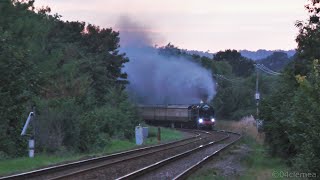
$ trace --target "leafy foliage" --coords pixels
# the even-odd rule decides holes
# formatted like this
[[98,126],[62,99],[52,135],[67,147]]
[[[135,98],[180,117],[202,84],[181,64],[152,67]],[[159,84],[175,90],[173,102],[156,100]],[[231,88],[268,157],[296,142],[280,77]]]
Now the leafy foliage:
[[276,92],[271,95],[270,98],[263,102],[262,115],[266,122],[266,127],[265,127],[267,142],[270,146],[271,152],[275,155],[285,158],[292,163],[293,167],[297,169],[301,172],[305,172],[320,173],[319,162],[320,164],[319,138],[320,126],[319,122],[320,114],[320,105],[319,101],[320,97],[319,90],[320,84],[320,65],[319,61],[320,57],[319,50],[320,45],[319,36],[319,32],[320,25],[318,20],[320,11],[319,8],[320,2],[317,0],[313,0],[306,7],[311,15],[309,21],[305,23],[299,21],[297,25],[301,31],[296,40],[298,42],[297,57],[287,67],[284,74],[281,78],[281,85]]
[[[105,143],[111,138],[118,136],[122,138],[132,138],[133,124],[137,124],[137,114],[124,92],[127,75],[120,71],[124,63],[129,62],[124,54],[119,54],[119,33],[109,29],[105,29],[81,22],[62,22],[59,15],[49,15],[50,8],[44,8],[35,13],[34,1],[21,1],[2,0],[0,4],[0,85],[0,111],[2,119],[0,125],[0,153],[2,157],[18,156],[25,152],[26,144],[24,139],[20,138],[20,132],[31,106],[36,105],[37,109],[36,124],[36,146],[44,151],[55,152],[64,148],[75,151],[87,151],[100,147],[101,143]],[[107,124],[117,127],[103,129]]]
[[225,52],[221,51],[215,54],[213,60],[218,61],[225,61],[229,63],[232,67],[232,72],[237,76],[243,76],[245,77],[250,75],[254,70],[254,65],[253,61],[246,58],[241,55],[241,53],[240,53],[235,50],[226,50]]

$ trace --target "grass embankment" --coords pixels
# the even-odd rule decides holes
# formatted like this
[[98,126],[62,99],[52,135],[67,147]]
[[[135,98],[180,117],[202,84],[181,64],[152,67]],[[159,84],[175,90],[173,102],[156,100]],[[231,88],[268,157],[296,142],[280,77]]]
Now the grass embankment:
[[241,179],[245,179],[260,180],[279,179],[278,177],[274,177],[272,173],[283,172],[288,172],[288,168],[282,160],[278,158],[272,157],[269,155],[265,146],[256,142],[253,138],[249,137],[244,137],[240,143],[242,143],[246,144],[250,147],[251,151],[250,154],[242,159],[242,163],[247,169],[245,174],[241,176],[240,175]]
[[[21,172],[48,166],[61,163],[69,162],[91,157],[114,153],[116,152],[123,151],[140,147],[135,144],[135,140],[122,140],[114,139],[108,144],[106,146],[103,151],[87,154],[62,153],[64,155],[54,155],[40,154],[36,154],[34,158],[23,157],[19,158],[4,160],[0,161],[0,176],[13,173]],[[183,138],[183,134],[181,132],[174,130],[165,128],[161,128],[161,142],[165,142],[177,140]],[[157,133],[158,129],[154,127],[149,127],[149,136],[145,144],[146,145],[158,144],[157,137]]]
[[234,151],[242,147],[247,147],[250,149],[248,153],[240,158],[240,163],[244,170],[244,174],[224,177],[218,174],[219,170],[215,169],[200,169],[196,176],[192,176],[191,179],[242,179],[246,180],[248,179],[257,180],[280,179],[272,176],[274,172],[287,172],[288,168],[282,160],[278,158],[271,157],[268,153],[267,148],[264,144],[264,134],[258,133],[258,132],[255,126],[255,122],[253,118],[244,118],[240,121],[219,121],[217,124],[217,129],[222,129],[241,133],[243,136],[241,140],[234,146],[232,147],[230,151],[226,151],[221,154],[222,158],[220,160],[227,156],[232,155]]

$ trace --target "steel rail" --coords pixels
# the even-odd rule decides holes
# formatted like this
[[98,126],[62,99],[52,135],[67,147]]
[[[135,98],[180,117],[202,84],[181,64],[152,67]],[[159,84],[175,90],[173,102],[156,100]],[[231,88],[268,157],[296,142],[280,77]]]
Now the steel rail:
[[204,158],[200,161],[186,170],[175,177],[174,176],[173,180],[181,180],[185,179],[191,175],[194,172],[200,168],[206,163],[210,160],[215,156],[219,155],[219,153],[220,153],[239,140],[242,136],[241,134],[228,131],[227,131],[228,133],[233,134],[239,135],[239,137],[231,142],[229,143],[225,146],[216,151],[210,155]]
[[190,132],[196,134],[196,135],[191,137],[185,138],[180,140],[162,144],[134,149],[122,152],[120,152],[109,155],[98,157],[88,159],[69,163],[65,164],[58,165],[40,169],[22,173],[7,176],[1,177],[0,176],[0,180],[5,180],[12,179],[17,180],[31,178],[37,177],[39,176],[57,172],[68,169],[77,168],[86,165],[100,162],[115,159],[121,157],[125,155],[130,155],[134,153],[141,153],[141,151],[146,151],[167,146],[176,144],[194,139],[195,139],[201,136],[201,134],[195,132],[190,130],[184,129],[179,129],[182,131]]
[[[125,162],[129,160],[133,160],[138,159],[145,156],[156,153],[165,151],[184,146],[200,141],[205,140],[211,136],[207,136],[207,137],[196,139],[190,142],[185,143],[177,146],[169,147],[168,147],[151,152],[139,155],[124,159],[116,161],[109,163],[98,165],[83,169],[70,173],[62,175],[57,177],[51,178],[48,180],[55,180],[66,179],[71,178],[76,176],[80,176],[81,174],[85,174],[90,172],[91,171],[98,170],[104,168],[112,167],[114,165]],[[211,133],[205,131],[201,131],[197,130],[194,132],[199,132],[212,135]]]
[[182,158],[187,155],[189,155],[196,152],[211,146],[217,144],[215,143],[221,142],[231,137],[230,136],[228,133],[227,136],[217,141],[212,141],[207,144],[203,145],[200,145],[200,146],[176,155],[172,156],[168,158],[153,164],[145,167],[133,172],[121,177],[117,178],[117,180],[128,180],[135,179],[145,174],[161,167],[169,163],[177,160]]

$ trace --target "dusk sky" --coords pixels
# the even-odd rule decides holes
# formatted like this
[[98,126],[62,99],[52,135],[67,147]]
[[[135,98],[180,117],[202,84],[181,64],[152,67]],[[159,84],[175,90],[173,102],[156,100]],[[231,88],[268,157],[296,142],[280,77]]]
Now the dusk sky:
[[152,36],[153,44],[164,45],[170,42],[176,46],[183,49],[198,50],[214,52],[227,49],[246,49],[250,50],[265,49],[273,50],[278,49],[282,49],[287,50],[296,48],[295,38],[299,30],[294,25],[297,20],[304,20],[308,17],[304,7],[308,0],[203,0],[97,0],[36,0],[36,7],[47,6],[51,7],[53,13],[57,13],[61,15],[63,20],[75,20],[88,22],[106,28],[112,27],[115,31],[120,17],[128,17],[134,22],[138,23],[143,29],[139,30],[149,32]]

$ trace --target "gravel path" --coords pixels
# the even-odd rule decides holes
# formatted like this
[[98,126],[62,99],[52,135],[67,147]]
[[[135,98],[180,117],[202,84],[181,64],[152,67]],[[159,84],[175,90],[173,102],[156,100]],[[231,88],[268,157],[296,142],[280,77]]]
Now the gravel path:
[[197,179],[197,177],[206,174],[206,178],[210,179],[216,177],[216,176],[220,177],[224,177],[227,179],[237,179],[243,175],[244,175],[247,169],[241,163],[242,160],[248,157],[252,149],[245,144],[237,144],[229,151],[228,152],[224,152],[218,157],[213,158],[212,160],[207,163],[200,169],[188,179]]

